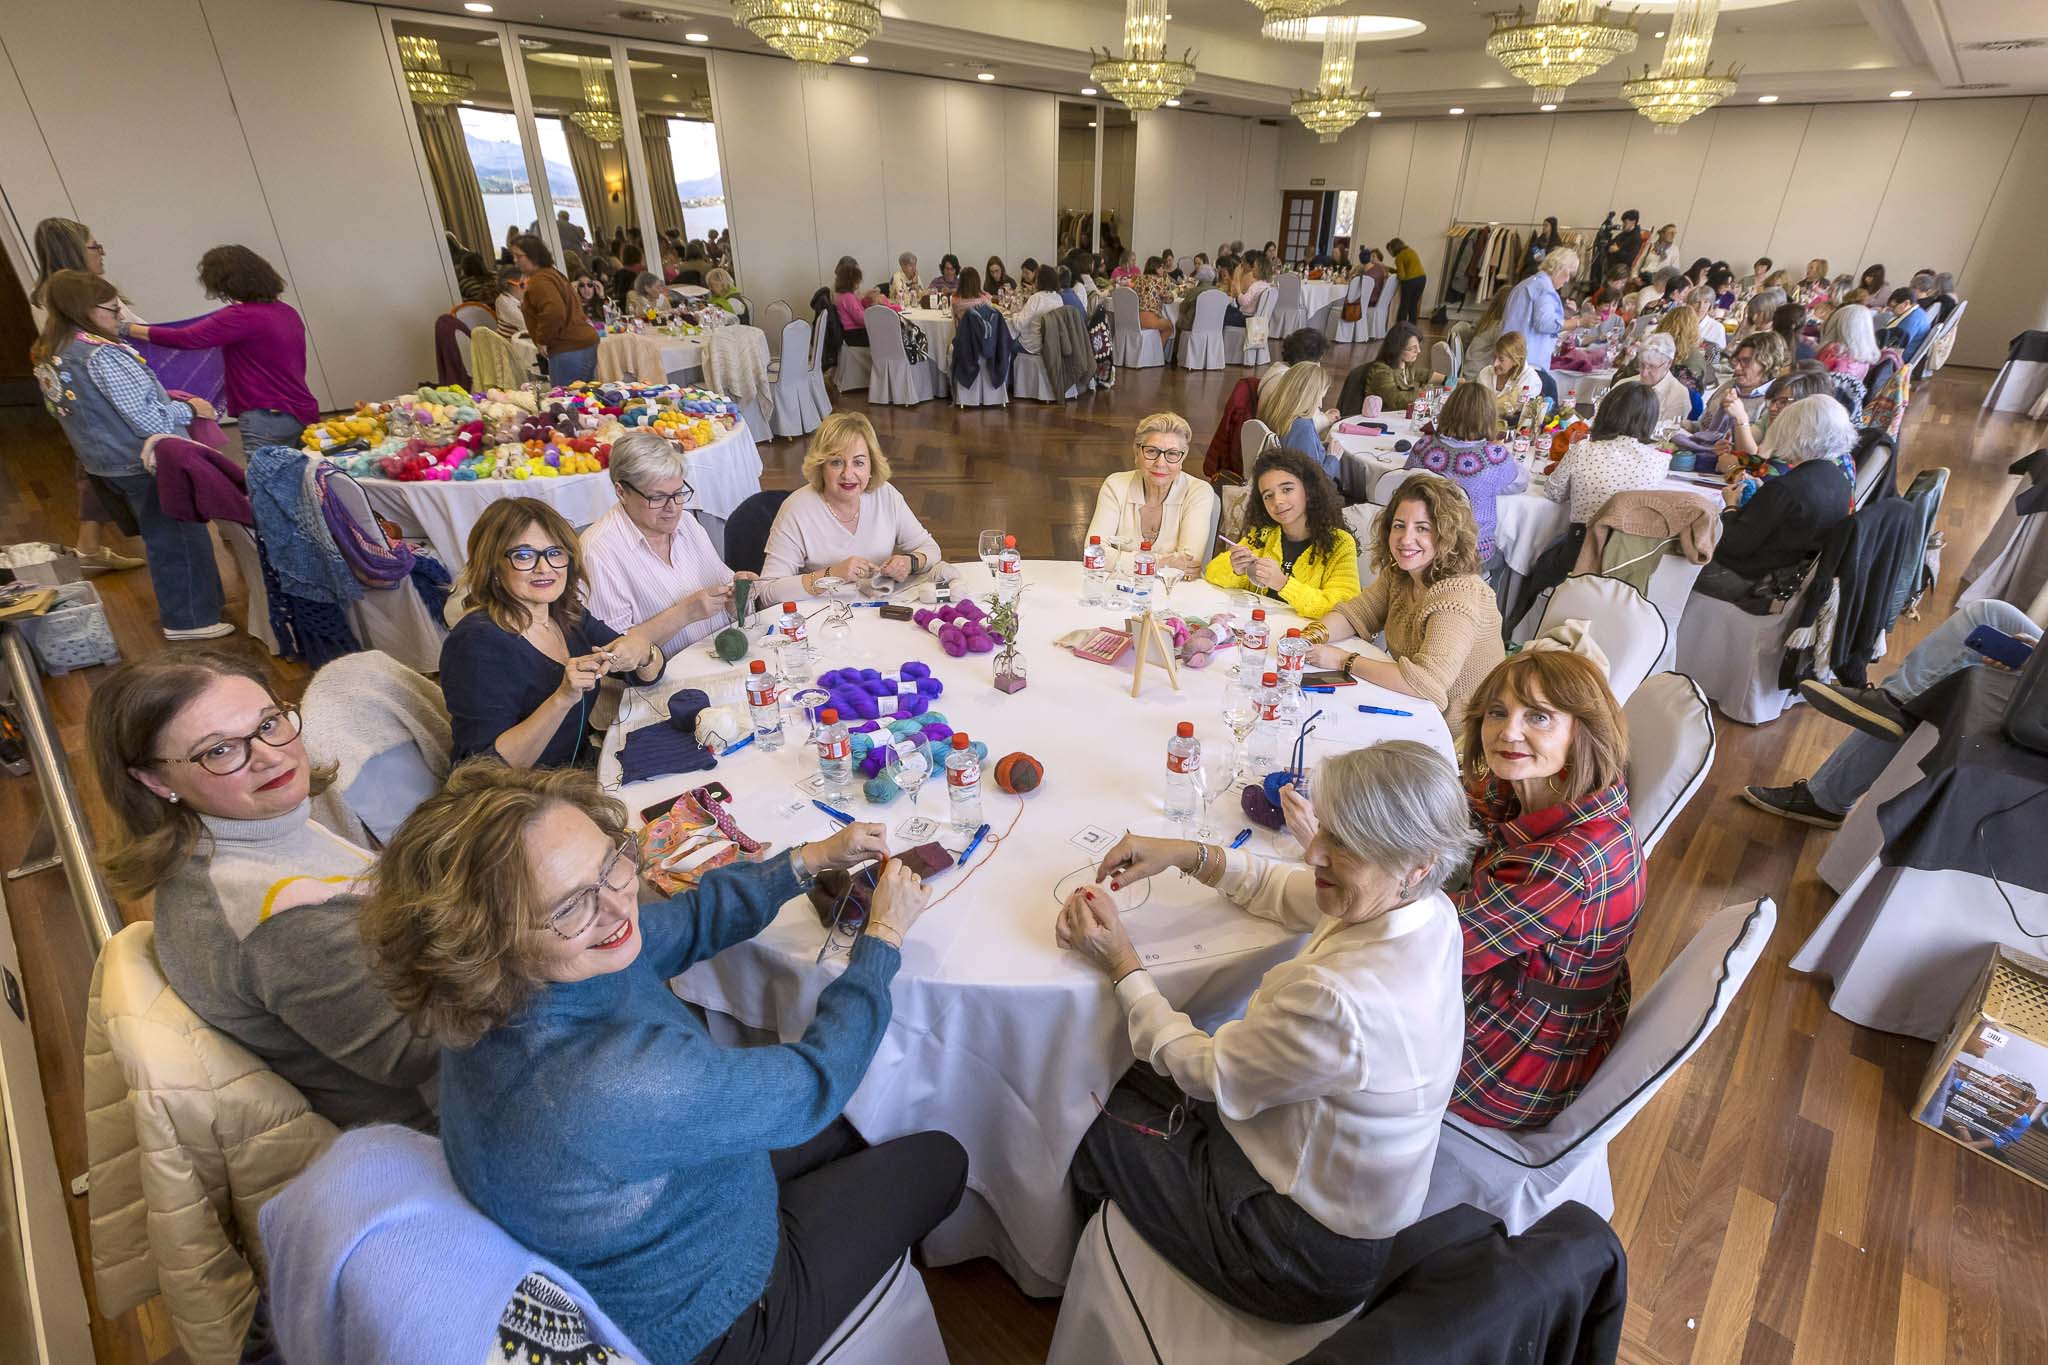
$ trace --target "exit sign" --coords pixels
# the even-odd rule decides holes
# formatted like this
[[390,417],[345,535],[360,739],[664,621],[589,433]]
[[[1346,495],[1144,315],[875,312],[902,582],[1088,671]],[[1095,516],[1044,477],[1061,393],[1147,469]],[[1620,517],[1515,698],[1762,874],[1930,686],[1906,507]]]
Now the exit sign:
[[1326,183],[1326,178],[1312,178],[1310,182],[1312,187],[1323,187]]

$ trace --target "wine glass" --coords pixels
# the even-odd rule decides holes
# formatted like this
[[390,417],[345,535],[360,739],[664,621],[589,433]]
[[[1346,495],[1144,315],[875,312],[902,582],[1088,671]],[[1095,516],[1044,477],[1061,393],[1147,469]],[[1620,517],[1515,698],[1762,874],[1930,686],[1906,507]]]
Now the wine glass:
[[1005,533],[999,529],[981,531],[978,541],[978,556],[987,568],[993,584],[996,576],[1001,555],[1004,548]]
[[1218,842],[1220,835],[1212,820],[1211,806],[1221,787],[1227,789],[1229,784],[1227,780],[1221,784],[1216,781],[1212,770],[1216,764],[1215,756],[1205,754],[1202,764],[1190,770],[1194,788],[1195,815],[1190,822],[1193,840],[1209,845]]
[[1222,715],[1234,739],[1228,788],[1234,789],[1249,782],[1249,761],[1245,742],[1256,721],[1258,712],[1257,689],[1248,670],[1231,679],[1225,690]]
[[819,632],[822,644],[826,647],[832,660],[838,660],[846,657],[848,644],[853,635],[853,613],[851,603],[836,600],[826,611]]
[[885,770],[902,790],[910,796],[913,817],[921,814],[918,807],[920,792],[931,772],[930,761],[922,743],[905,749],[893,748],[885,764]]

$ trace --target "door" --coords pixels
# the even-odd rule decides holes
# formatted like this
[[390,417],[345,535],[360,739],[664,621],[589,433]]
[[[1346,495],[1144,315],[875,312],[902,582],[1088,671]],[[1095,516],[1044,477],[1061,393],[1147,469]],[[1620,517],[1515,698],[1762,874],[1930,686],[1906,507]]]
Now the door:
[[1321,217],[1323,193],[1315,191],[1287,191],[1283,193],[1281,244],[1282,261],[1294,263],[1305,263],[1315,254]]

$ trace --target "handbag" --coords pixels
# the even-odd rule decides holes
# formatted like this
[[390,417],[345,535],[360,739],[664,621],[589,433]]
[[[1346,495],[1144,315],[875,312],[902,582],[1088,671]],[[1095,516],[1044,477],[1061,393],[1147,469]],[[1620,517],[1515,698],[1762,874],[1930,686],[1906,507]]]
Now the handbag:
[[1262,347],[1267,345],[1269,337],[1269,319],[1263,316],[1254,315],[1245,317],[1245,347]]
[[1362,306],[1357,300],[1351,300],[1344,304],[1341,315],[1341,320],[1347,322],[1356,322],[1362,319]]

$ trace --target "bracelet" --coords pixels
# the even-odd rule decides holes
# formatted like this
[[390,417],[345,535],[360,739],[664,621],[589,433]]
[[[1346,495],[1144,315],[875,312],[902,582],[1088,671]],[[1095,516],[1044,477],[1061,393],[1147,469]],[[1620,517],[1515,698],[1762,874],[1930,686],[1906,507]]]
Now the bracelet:
[[1351,652],[1346,655],[1343,664],[1343,670],[1346,675],[1355,677],[1354,668],[1355,662],[1363,656],[1357,652]]
[[803,892],[809,891],[815,882],[815,876],[809,869],[804,853],[807,844],[798,844],[791,848],[789,858],[790,864],[798,884],[798,891]]
[[1329,642],[1329,631],[1327,626],[1319,621],[1310,624],[1302,629],[1302,638],[1312,645],[1321,645]]
[[871,920],[865,927],[863,932],[889,944],[900,952],[903,946],[901,933],[892,926],[885,926]]
[[1196,866],[1190,871],[1189,875],[1198,882],[1202,881],[1207,870],[1209,859],[1209,845],[1197,843],[1198,856]]

